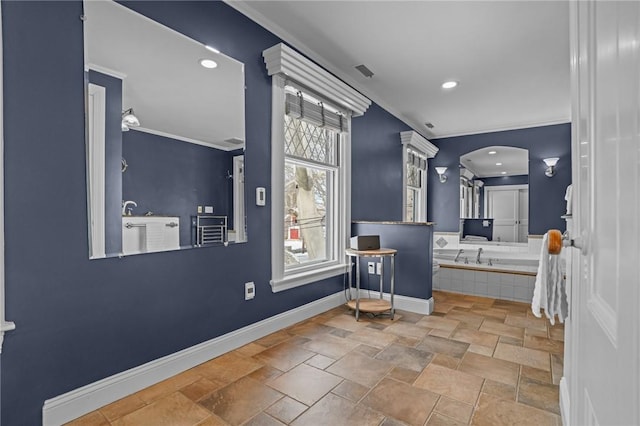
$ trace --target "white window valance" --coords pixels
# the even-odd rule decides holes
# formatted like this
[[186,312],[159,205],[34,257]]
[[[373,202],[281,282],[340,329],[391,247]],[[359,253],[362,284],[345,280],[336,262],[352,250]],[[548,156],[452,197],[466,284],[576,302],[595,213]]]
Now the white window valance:
[[348,85],[310,60],[283,43],[280,43],[263,51],[263,56],[269,76],[279,74],[306,87],[311,90],[322,94],[337,105],[351,111],[352,116],[358,116],[363,115],[371,104],[370,100]]
[[439,150],[439,148],[434,145],[415,131],[406,131],[400,133],[402,145],[407,146],[411,146],[418,150],[427,156],[427,158],[434,158]]

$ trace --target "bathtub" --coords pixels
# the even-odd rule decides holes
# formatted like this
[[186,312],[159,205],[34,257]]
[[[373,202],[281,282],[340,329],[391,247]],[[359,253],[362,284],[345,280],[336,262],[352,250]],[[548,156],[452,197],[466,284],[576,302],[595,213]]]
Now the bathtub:
[[456,263],[454,260],[460,249],[434,249],[434,261],[438,263],[440,267],[439,273],[433,278],[433,289],[472,295],[524,302],[531,302],[539,260],[537,255],[529,252],[502,251],[489,248],[482,251],[479,264],[476,263],[478,248],[464,247]]

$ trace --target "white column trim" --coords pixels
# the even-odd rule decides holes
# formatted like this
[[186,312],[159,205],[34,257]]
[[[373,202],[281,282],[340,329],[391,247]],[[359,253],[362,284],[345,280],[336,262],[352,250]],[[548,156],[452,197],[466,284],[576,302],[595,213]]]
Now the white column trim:
[[[3,75],[3,53],[2,48],[3,44],[2,35],[2,23],[0,19],[0,352],[1,354],[5,331],[10,331],[15,329],[15,324],[5,320],[5,251],[4,228],[4,135],[3,122],[4,112],[3,108],[4,98],[3,88],[4,84]],[[1,3],[0,5],[0,18],[2,17]]]
[[280,43],[263,51],[263,55],[269,76],[283,75],[326,97],[353,112],[353,116],[363,115],[371,104],[369,99],[339,79],[283,43]]

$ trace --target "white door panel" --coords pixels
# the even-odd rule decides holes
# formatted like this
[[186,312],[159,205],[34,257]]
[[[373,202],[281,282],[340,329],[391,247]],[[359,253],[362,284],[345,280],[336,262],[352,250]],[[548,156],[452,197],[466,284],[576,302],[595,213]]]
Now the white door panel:
[[640,425],[640,317],[639,313],[640,300],[640,159],[640,2],[573,2],[572,6],[573,122],[572,134],[574,201],[574,218],[568,229],[582,239],[583,251],[571,249],[571,269],[568,279],[571,292],[571,315],[566,327],[565,368],[568,400],[561,400],[565,424]]

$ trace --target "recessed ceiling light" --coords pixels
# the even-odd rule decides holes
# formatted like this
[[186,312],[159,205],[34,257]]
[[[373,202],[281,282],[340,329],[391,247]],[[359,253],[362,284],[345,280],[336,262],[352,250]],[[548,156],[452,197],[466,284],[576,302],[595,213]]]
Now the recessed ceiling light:
[[442,88],[446,89],[450,89],[455,87],[459,84],[457,83],[459,82],[451,80],[453,81],[447,81],[442,84]]
[[490,155],[494,155],[498,152],[494,150],[490,151],[487,153]]
[[506,175],[508,173],[506,171],[502,171],[501,173],[502,175]]
[[201,65],[206,68],[211,69],[215,68],[217,67],[217,63],[214,61],[210,59],[201,59],[200,62]]
[[503,164],[501,162],[497,162],[496,165],[496,166],[500,166]]
[[219,50],[215,48],[208,45],[205,45],[205,47],[206,49],[215,53],[218,53],[219,55],[220,51]]

